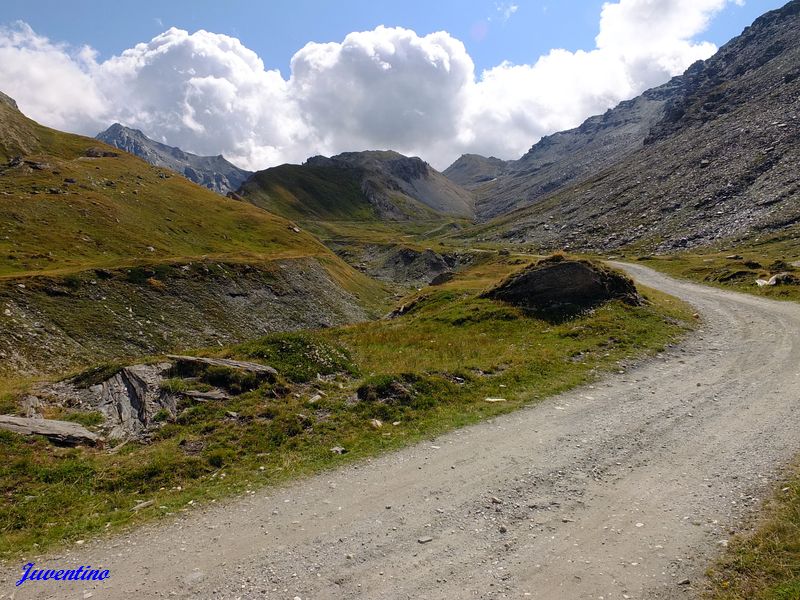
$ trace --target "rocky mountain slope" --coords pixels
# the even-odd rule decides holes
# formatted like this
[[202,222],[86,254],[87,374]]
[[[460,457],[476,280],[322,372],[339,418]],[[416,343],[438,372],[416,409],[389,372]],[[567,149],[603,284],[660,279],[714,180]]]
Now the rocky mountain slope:
[[[478,212],[486,216],[514,208],[513,196],[527,194],[526,205],[471,233],[479,237],[531,243],[540,247],[566,247],[600,251],[634,244],[652,251],[707,245],[736,236],[754,236],[779,232],[800,222],[800,173],[796,170],[800,155],[800,0],[793,0],[780,9],[766,14],[707,61],[696,63],[681,77],[573,130],[542,141],[511,168],[527,162],[551,174],[541,179],[537,172],[509,171],[492,184],[479,190]],[[575,146],[571,162],[558,158],[571,145]],[[559,148],[548,165],[548,145]],[[611,128],[603,128],[605,122],[615,123]],[[631,152],[631,145],[642,146]]]
[[474,213],[474,201],[471,193],[448,179],[419,158],[411,158],[392,151],[367,151],[341,154],[330,158],[319,156],[310,158],[302,165],[283,165],[256,173],[238,192],[247,200],[270,211],[302,222],[312,220],[353,220],[358,221],[381,220],[399,221],[434,220],[444,217],[471,218]]
[[286,220],[244,202],[224,198],[185,179],[93,139],[54,131],[26,118],[6,96],[0,97],[0,331],[0,375],[52,371],[94,361],[247,338],[269,331],[338,324],[367,318],[364,307],[379,299],[383,291],[376,283],[346,265],[314,237],[297,229]]
[[502,160],[495,157],[485,157],[475,154],[464,154],[451,165],[442,173],[451,180],[467,189],[474,190],[493,180],[506,171],[511,162]]
[[[518,160],[499,164],[491,159],[482,159],[494,168],[494,172],[489,171],[482,177],[492,179],[476,190],[478,216],[485,219],[504,214],[518,208],[531,205],[541,199],[581,181],[617,163],[623,158],[642,148],[651,128],[664,116],[667,105],[680,89],[679,83],[674,80],[662,86],[648,91],[636,98],[622,103],[604,114],[589,118],[578,128],[544,137]],[[459,160],[446,171],[449,177],[459,166]]]
[[160,143],[145,136],[141,131],[123,126],[117,122],[96,136],[97,139],[141,158],[153,165],[169,169],[202,186],[224,195],[239,188],[252,173],[238,168],[221,156],[200,156]]

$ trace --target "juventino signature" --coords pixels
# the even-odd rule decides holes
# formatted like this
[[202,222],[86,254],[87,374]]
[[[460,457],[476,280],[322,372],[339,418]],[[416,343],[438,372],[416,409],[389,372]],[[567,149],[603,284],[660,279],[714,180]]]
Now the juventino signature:
[[110,577],[109,570],[92,569],[91,566],[81,566],[76,569],[34,569],[35,562],[24,565],[22,576],[15,586],[19,586],[28,581],[45,581],[49,580],[64,581],[102,581]]

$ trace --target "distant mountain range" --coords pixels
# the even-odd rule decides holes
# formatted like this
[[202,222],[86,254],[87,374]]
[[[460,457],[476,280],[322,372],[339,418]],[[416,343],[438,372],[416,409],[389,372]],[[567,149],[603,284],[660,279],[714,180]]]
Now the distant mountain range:
[[457,183],[475,189],[477,218],[487,223],[464,235],[526,243],[542,248],[565,247],[598,250],[632,246],[656,251],[707,245],[723,239],[772,232],[800,223],[800,72],[800,0],[793,0],[778,10],[767,13],[708,60],[695,63],[683,75],[586,122],[578,128],[543,138],[518,160],[503,163],[471,154],[460,158],[444,172]]
[[149,138],[140,131],[116,123],[95,137],[97,139],[139,157],[153,165],[169,169],[202,186],[224,195],[236,191],[253,173],[240,169],[221,156],[200,156],[160,143]]
[[321,156],[311,157],[302,165],[284,165],[257,172],[239,191],[244,198],[269,211],[301,222],[310,220],[357,221],[381,220],[398,221],[433,220],[449,217],[471,219],[474,215],[474,198],[472,193],[450,180],[419,158],[407,157],[392,151],[366,151],[341,154],[330,158]]

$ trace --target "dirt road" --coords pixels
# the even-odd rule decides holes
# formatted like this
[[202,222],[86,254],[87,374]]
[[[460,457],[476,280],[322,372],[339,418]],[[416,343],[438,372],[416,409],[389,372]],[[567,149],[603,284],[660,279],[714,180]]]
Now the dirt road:
[[0,585],[0,598],[88,598],[122,600],[159,598],[402,599],[533,598],[546,600],[692,598],[701,583],[703,570],[772,486],[777,468],[788,463],[800,448],[800,306],[744,296],[673,280],[637,265],[626,267],[640,282],[689,300],[703,316],[703,327],[682,346],[596,384],[548,400],[537,405],[353,467],[315,477],[280,490],[265,490],[228,504],[195,511],[175,522],[145,527],[129,535],[89,542],[64,554],[36,559],[37,566],[56,568],[86,564],[108,568],[112,577],[102,584],[65,586],[54,581],[25,584],[11,597],[18,567],[10,564]]

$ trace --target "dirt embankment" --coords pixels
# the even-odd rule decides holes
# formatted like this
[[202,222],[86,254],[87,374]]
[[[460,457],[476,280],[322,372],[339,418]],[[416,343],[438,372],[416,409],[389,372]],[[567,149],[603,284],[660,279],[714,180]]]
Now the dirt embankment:
[[368,315],[356,297],[342,288],[327,269],[314,258],[280,260],[264,264],[198,262],[112,270],[97,269],[63,277],[33,277],[3,280],[0,285],[0,373],[58,373],[78,365],[114,358],[139,356],[183,348],[230,344],[273,332],[332,326],[365,320]]

